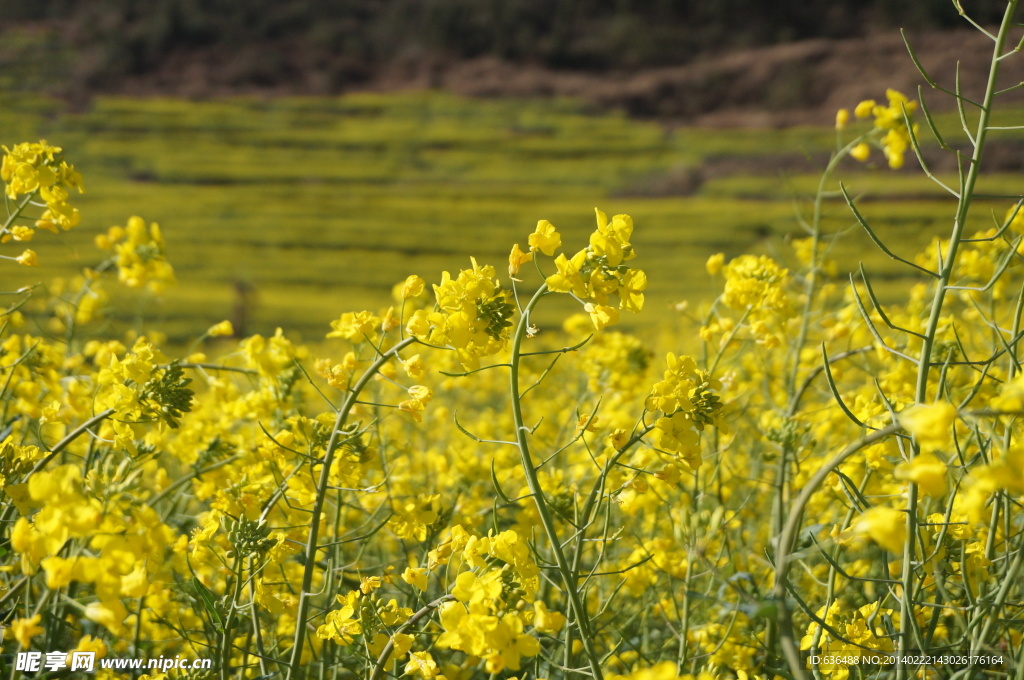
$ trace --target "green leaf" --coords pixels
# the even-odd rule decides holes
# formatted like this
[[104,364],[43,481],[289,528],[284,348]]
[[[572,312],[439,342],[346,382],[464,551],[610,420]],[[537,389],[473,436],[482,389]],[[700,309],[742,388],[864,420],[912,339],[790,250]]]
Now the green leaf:
[[223,620],[216,606],[215,600],[210,590],[200,581],[198,577],[193,576],[192,581],[194,587],[204,607],[209,614],[214,626],[217,631],[222,633],[224,630]]

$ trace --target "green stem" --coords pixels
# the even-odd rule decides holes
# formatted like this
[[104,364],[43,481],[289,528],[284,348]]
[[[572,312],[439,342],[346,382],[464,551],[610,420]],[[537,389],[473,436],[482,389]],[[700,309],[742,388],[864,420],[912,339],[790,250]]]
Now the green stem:
[[[30,472],[25,475],[26,480],[43,469],[47,464],[75,440],[93,426],[114,414],[114,409],[108,409],[95,415],[83,423],[57,443],[45,457],[39,460]],[[8,516],[16,507],[12,504],[6,506],[0,513],[0,524],[7,522],[9,518]]]
[[178,479],[167,487],[146,501],[147,505],[154,506],[161,500],[175,491],[182,486],[195,479],[201,478],[202,475],[215,470],[232,463],[241,458],[241,455],[237,454],[212,464]]
[[386,352],[382,353],[364,373],[349,392],[337,416],[324,456],[311,516],[309,536],[305,549],[303,578],[299,595],[299,604],[295,624],[296,628],[291,657],[287,676],[288,680],[296,680],[303,675],[301,659],[305,638],[308,612],[312,595],[310,591],[316,566],[316,556],[321,516],[329,484],[329,478],[335,452],[339,444],[343,427],[362,390],[379,371],[383,365],[396,356],[399,351],[416,342],[416,338],[406,338]]
[[522,343],[529,325],[529,316],[533,308],[548,291],[547,285],[543,284],[524,308],[512,341],[510,365],[510,383],[512,412],[516,434],[516,440],[521,456],[523,469],[545,533],[551,548],[579,629],[580,637],[594,680],[603,680],[603,675],[590,628],[590,620],[577,588],[578,579],[574,575],[563,550],[531,456],[527,439],[528,428],[524,423],[519,382]]
[[[1000,57],[1004,49],[1007,35],[1012,24],[1018,0],[1009,0],[995,41],[985,93],[980,111],[973,152],[960,196],[948,248],[939,275],[922,344],[918,368],[914,403],[921,404],[927,402],[932,353],[943,309],[946,292],[951,279],[976,184],[981,171],[981,162],[996,92]],[[917,507],[918,493],[917,484],[910,482],[908,492],[906,527],[907,540],[904,549],[901,580],[902,592],[898,644],[898,661],[895,680],[906,680],[910,669],[902,662],[909,649],[911,628],[916,625],[912,605],[915,588],[915,572],[913,566],[917,533]],[[911,458],[920,452],[916,442],[911,448]]]
[[812,240],[811,261],[809,270],[805,279],[804,302],[796,343],[794,345],[793,362],[788,379],[787,393],[792,397],[795,390],[798,375],[801,365],[800,354],[807,338],[813,302],[818,276],[819,263],[818,252],[821,236],[821,221],[823,201],[827,185],[835,168],[865,136],[860,136],[832,155],[820,179],[814,201],[811,226]]
[[[73,356],[76,352],[73,346],[73,341],[76,328],[76,320],[78,308],[85,297],[92,289],[93,281],[97,279],[87,278],[82,287],[71,302],[69,311],[65,323],[66,327],[65,338],[68,357]],[[101,274],[115,267],[115,260],[111,258],[104,261],[99,265],[94,270],[97,275]]]
[[[826,186],[831,179],[833,171],[855,146],[863,141],[864,136],[859,136],[832,155],[820,178],[814,201],[811,222],[812,243],[810,265],[804,282],[804,301],[797,338],[792,350],[792,365],[789,372],[787,386],[788,418],[793,418],[799,401],[796,397],[798,390],[797,384],[801,362],[801,354],[807,339],[819,272],[819,245],[821,241],[821,219]],[[776,473],[770,523],[771,537],[779,536],[786,518],[785,510],[790,494],[788,470],[791,460],[791,444],[787,441],[782,448]],[[773,651],[778,634],[776,620],[769,620],[766,633],[766,648]]]
[[28,476],[30,476],[42,470],[50,461],[90,428],[114,414],[114,409],[107,409],[95,415],[68,434],[51,449],[50,453],[36,464]]
[[221,680],[228,680],[231,660],[231,654],[233,646],[233,632],[235,625],[236,614],[243,583],[243,562],[241,556],[236,555],[235,560],[233,592],[231,600],[227,603],[228,611],[221,635],[221,656],[219,672]]
[[779,612],[779,640],[785,657],[795,680],[805,680],[806,676],[798,648],[794,639],[791,616],[786,603],[786,596],[788,581],[787,577],[791,554],[804,509],[818,488],[833,470],[855,453],[891,435],[899,430],[899,425],[893,424],[863,437],[845,448],[818,469],[807,481],[789,511],[786,522],[778,539],[777,556],[775,566],[775,581],[773,597],[777,604]]
[[0,235],[6,234],[15,221],[21,214],[30,201],[38,195],[38,188],[25,196],[25,198],[18,204],[0,229]]
[[252,623],[252,627],[261,675],[266,676],[268,672],[266,664],[266,654],[262,638],[256,598],[256,579],[257,571],[254,557],[250,556],[248,562],[248,570],[250,574],[249,584],[250,598],[250,614]]
[[379,680],[394,648],[394,639],[397,634],[404,633],[412,628],[423,618],[429,615],[443,603],[454,599],[453,595],[447,594],[430,602],[416,612],[392,634],[379,655],[371,672],[368,680]]
[[1007,576],[1002,582],[999,590],[992,603],[988,606],[989,612],[981,631],[978,636],[976,645],[972,646],[972,649],[983,650],[993,627],[998,622],[1004,622],[1000,616],[1000,612],[1012,588],[1018,584],[1018,578],[1021,570],[1024,565],[1024,549],[1018,549],[1016,556],[1008,572]]

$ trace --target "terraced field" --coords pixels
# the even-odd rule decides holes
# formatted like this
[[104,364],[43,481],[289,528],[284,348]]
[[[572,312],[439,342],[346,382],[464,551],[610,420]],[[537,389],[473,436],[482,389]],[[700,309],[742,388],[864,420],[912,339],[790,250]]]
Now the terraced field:
[[[439,93],[349,95],[341,98],[206,101],[99,99],[83,114],[66,113],[56,102],[0,97],[2,143],[42,137],[61,145],[86,178],[88,193],[79,200],[83,225],[59,238],[43,233],[34,245],[42,262],[34,277],[66,276],[101,257],[91,243],[95,234],[136,214],[161,224],[180,283],[159,300],[136,304],[138,318],[167,329],[173,338],[184,339],[233,314],[242,287],[251,291],[249,332],[272,332],[277,325],[314,339],[340,311],[387,304],[391,286],[411,272],[435,280],[441,271],[467,267],[470,254],[503,268],[512,242],[524,243],[538,218],[550,219],[563,233],[566,244],[582,243],[592,228],[592,207],[632,214],[638,227],[634,240],[649,276],[648,306],[663,311],[678,301],[708,299],[714,288],[702,265],[710,253],[770,252],[792,257],[776,236],[800,232],[794,209],[809,210],[799,199],[812,193],[836,136],[831,127],[754,130],[665,129],[569,101],[466,100]],[[897,250],[911,254],[949,221],[951,202],[918,172],[850,166],[840,172],[853,193],[865,193],[863,211]],[[896,271],[860,231],[851,228],[843,238],[882,278]],[[830,231],[854,226],[845,205],[836,199],[825,206]],[[996,196],[1019,193],[1018,175],[996,175],[982,191]],[[980,228],[990,224],[990,208],[1001,215],[1011,201],[996,197],[974,212]],[[853,259],[840,263],[840,277],[858,265]],[[951,117],[939,121],[949,131],[960,126]],[[665,315],[651,312],[640,319],[652,322]]]

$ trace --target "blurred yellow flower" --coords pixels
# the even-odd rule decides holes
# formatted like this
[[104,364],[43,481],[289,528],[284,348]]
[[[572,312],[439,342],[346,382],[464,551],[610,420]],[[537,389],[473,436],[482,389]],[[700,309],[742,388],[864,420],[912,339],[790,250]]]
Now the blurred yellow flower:
[[417,275],[410,275],[401,286],[401,295],[402,299],[407,299],[417,297],[423,293],[425,286],[425,281]]
[[850,152],[850,156],[857,160],[862,162],[867,160],[870,155],[870,147],[865,143],[861,142],[853,147]]
[[870,116],[876,104],[875,100],[862,100],[855,108],[854,114],[858,118],[866,118]]
[[899,423],[908,433],[912,435],[920,446],[922,451],[933,451],[946,447],[951,443],[953,426],[957,413],[955,407],[947,402],[938,402],[930,405],[922,404],[912,406],[901,412],[898,416]]
[[18,263],[24,266],[38,266],[38,260],[35,251],[27,248],[22,254],[15,258]]
[[1004,383],[998,395],[991,400],[990,407],[995,410],[1006,412],[1016,412],[1024,410],[1024,374],[1020,374],[1013,379]]
[[946,475],[947,468],[946,464],[930,452],[923,452],[911,461],[902,463],[895,468],[894,475],[897,479],[906,480],[916,483],[925,494],[935,498],[940,498],[944,496],[947,490]]
[[41,619],[41,614],[36,614],[29,618],[22,618],[13,620],[10,624],[11,632],[22,648],[30,648],[32,638],[46,631],[38,625]]
[[850,114],[849,110],[845,108],[842,108],[837,111],[835,125],[837,130],[841,130],[845,128],[850,119]]
[[538,600],[534,604],[534,617],[533,624],[535,629],[543,633],[554,634],[559,632],[565,624],[566,618],[562,613],[549,611],[543,601]]
[[234,333],[234,328],[230,320],[224,320],[210,327],[207,332],[207,335],[211,337],[223,337],[232,336]]
[[877,506],[867,510],[855,520],[851,526],[852,533],[866,535],[879,545],[892,553],[902,553],[906,538],[906,513],[892,508]]
[[706,263],[706,269],[709,275],[714,276],[720,273],[724,265],[725,257],[724,253],[720,252],[709,257]]

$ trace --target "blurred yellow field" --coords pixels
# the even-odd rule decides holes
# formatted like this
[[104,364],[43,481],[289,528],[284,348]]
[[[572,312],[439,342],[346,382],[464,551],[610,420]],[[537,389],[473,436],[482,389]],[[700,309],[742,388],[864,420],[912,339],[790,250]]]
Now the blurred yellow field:
[[[316,338],[343,307],[383,305],[393,284],[409,273],[464,268],[471,253],[491,260],[504,257],[504,244],[523,240],[540,216],[571,235],[584,236],[590,225],[579,217],[579,205],[596,205],[631,214],[646,225],[637,245],[649,258],[651,305],[662,310],[682,300],[706,300],[712,289],[701,265],[711,253],[770,252],[789,234],[800,234],[793,201],[815,193],[817,165],[835,142],[831,127],[778,130],[664,130],[657,125],[591,111],[572,101],[467,100],[439,93],[353,95],[335,99],[230,100],[208,101],[99,99],[85,114],[62,113],[58,103],[9,98],[0,118],[5,134],[52,138],[76,149],[77,166],[90,177],[81,205],[87,221],[60,240],[40,239],[41,277],[68,276],[97,259],[90,243],[96,234],[136,213],[161,225],[179,281],[158,303],[143,306],[145,321],[156,322],[180,342],[238,311],[241,287],[247,289],[248,331],[268,333],[278,326]],[[948,201],[919,174],[866,173],[852,163],[840,173],[853,191],[873,198],[864,209],[883,234],[910,250],[923,245],[923,233],[943,219]],[[890,275],[898,274],[860,232],[844,240],[844,273],[863,257]],[[832,199],[825,217],[836,225],[853,223],[841,199]],[[1015,176],[989,177],[995,191],[1012,192]],[[118,312],[130,324],[139,307]]]

